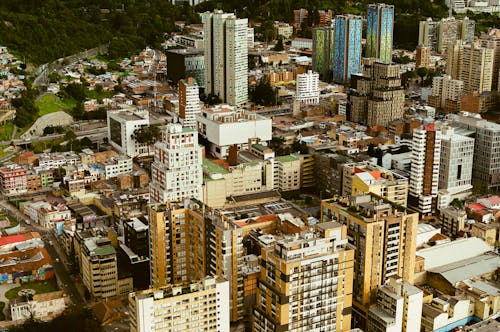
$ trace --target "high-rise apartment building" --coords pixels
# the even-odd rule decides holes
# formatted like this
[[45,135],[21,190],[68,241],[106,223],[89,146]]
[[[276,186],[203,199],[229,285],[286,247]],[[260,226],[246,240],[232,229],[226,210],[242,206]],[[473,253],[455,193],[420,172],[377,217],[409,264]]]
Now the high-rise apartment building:
[[312,57],[313,71],[318,72],[323,81],[330,81],[332,77],[334,46],[334,28],[335,27],[331,26],[315,28],[314,27],[312,36],[313,42]]
[[468,43],[472,43],[474,41],[475,21],[466,17],[463,19],[456,19],[453,17],[442,18],[439,22],[434,22],[431,17],[424,21],[420,21],[419,26],[419,40],[417,44],[430,47],[432,52],[441,53],[439,54],[446,53],[448,47],[450,43],[453,43],[457,40],[462,40]]
[[353,321],[356,327],[364,328],[370,305],[375,303],[378,289],[391,277],[398,276],[412,284],[414,279],[416,243],[418,220],[418,213],[393,203],[373,194],[365,194],[344,198],[335,198],[321,202],[321,222],[336,221],[347,226],[347,236],[349,244],[355,247],[353,293]]
[[361,61],[361,57],[362,21],[362,17],[353,15],[337,15],[335,19],[334,57],[333,66],[333,80],[339,82],[346,82],[350,79],[351,74],[360,73]]
[[297,75],[296,84],[296,94],[294,99],[302,104],[319,104],[319,97],[320,93],[319,88],[319,74],[310,70],[306,73]]
[[182,125],[197,131],[197,115],[201,113],[201,108],[199,96],[199,86],[193,78],[189,77],[187,79],[183,79],[179,81],[178,89],[179,107],[179,115]]
[[400,278],[392,277],[385,285],[380,288],[377,294],[376,305],[370,308],[367,325],[367,331],[382,332],[415,332],[420,331],[423,301],[423,291]]
[[171,284],[183,283],[203,278],[205,275],[221,277],[229,281],[230,294],[229,299],[231,321],[237,321],[244,317],[245,312],[244,303],[242,266],[243,268],[243,242],[242,229],[233,223],[229,222],[224,216],[211,210],[210,214],[205,212],[204,207],[191,200],[152,205],[149,212],[150,218],[150,236],[151,285],[155,288]]
[[179,124],[169,124],[162,133],[161,141],[156,143],[154,149],[154,160],[151,166],[150,201],[153,203],[163,203],[169,201],[187,198],[194,198],[202,200],[202,147],[198,145],[198,136],[197,132],[189,128],[184,128]]
[[442,109],[449,113],[453,113],[457,112],[460,108],[460,100],[464,95],[463,88],[464,84],[463,81],[456,79],[452,79],[452,77],[448,75],[433,77],[432,93],[429,97],[429,105],[438,109]]
[[470,130],[476,135],[474,137],[475,141],[472,180],[473,186],[477,188],[492,190],[500,190],[500,125],[483,119],[470,117],[456,116],[453,117],[454,125]]
[[246,103],[248,99],[248,28],[248,19],[238,19],[233,13],[224,13],[221,11],[216,11],[212,13],[208,12],[202,14],[202,20],[204,25],[205,65],[206,94],[215,94],[224,102],[233,105],[240,105]]
[[177,284],[199,279],[205,276],[205,230],[204,219],[201,214],[196,212],[200,207],[191,201],[187,200],[183,202],[170,202],[163,204],[151,205],[149,211],[150,222],[149,229],[149,242],[151,278],[151,285],[155,288],[164,286],[168,284]]
[[394,6],[381,3],[369,4],[367,11],[367,32],[365,57],[376,58],[382,62],[388,63],[392,62],[393,33],[394,21]]
[[418,45],[416,48],[416,61],[415,68],[417,69],[421,67],[425,68],[429,68],[430,66],[430,61],[431,51],[430,47],[426,46]]
[[466,93],[471,92],[476,92],[481,93],[485,91],[491,91],[492,86],[494,57],[495,53],[494,49],[481,47],[477,47],[473,45],[461,45],[459,64],[460,71],[459,78],[464,82],[464,90]]
[[336,222],[325,222],[317,225],[314,230],[305,231],[298,234],[275,239],[261,250],[261,271],[254,312],[253,331],[257,332],[284,331],[349,331],[351,324],[352,289],[354,254],[353,249],[347,244],[346,233],[346,227]]
[[435,211],[436,207],[438,190],[441,144],[441,130],[436,127],[434,123],[425,125],[413,131],[412,148],[412,156],[409,197],[409,205],[415,208],[422,214],[428,214]]
[[492,90],[498,91],[500,85],[499,83],[500,75],[499,77],[500,65],[500,29],[494,28],[489,28],[488,32],[484,32],[480,34],[479,40],[480,46],[486,48],[494,50],[493,75],[492,80]]
[[349,102],[348,117],[350,121],[366,123],[371,126],[377,125],[386,126],[391,122],[396,119],[402,118],[404,105],[404,89],[401,84],[400,65],[379,62],[372,58],[363,58],[363,71],[362,75],[356,75],[349,92]]
[[227,221],[224,215],[211,216],[210,221],[206,226],[207,238],[206,237],[207,249],[206,256],[207,272],[208,275],[215,275],[227,279],[230,285],[230,296],[229,300],[231,321],[237,321],[244,317],[245,312],[243,288],[243,276],[242,272],[244,251],[243,250],[243,240],[242,229],[238,227],[233,223]]
[[142,332],[207,331],[230,332],[229,313],[229,285],[227,280],[214,277],[208,277],[195,282],[176,285],[172,285],[129,293],[130,323],[130,332]]
[[431,51],[437,52],[438,46],[437,48],[438,43],[439,33],[439,22],[435,22],[431,19],[433,18],[429,18],[425,21],[419,21],[419,37],[418,44],[421,45],[430,47]]

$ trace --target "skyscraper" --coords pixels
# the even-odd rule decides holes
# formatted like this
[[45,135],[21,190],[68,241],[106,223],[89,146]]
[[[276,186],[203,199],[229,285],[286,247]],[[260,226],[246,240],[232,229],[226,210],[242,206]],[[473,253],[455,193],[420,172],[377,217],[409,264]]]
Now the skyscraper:
[[196,116],[201,113],[201,109],[199,95],[199,86],[193,78],[189,77],[187,79],[183,79],[179,81],[178,89],[179,105],[179,115],[182,125],[192,129],[197,130],[197,125]]
[[202,147],[198,145],[198,136],[197,132],[189,128],[184,128],[179,124],[169,124],[161,135],[161,140],[154,145],[154,160],[151,166],[150,201],[153,203],[163,203],[169,201],[187,198],[194,198],[202,200]]
[[313,70],[320,74],[321,78],[325,81],[331,80],[333,64],[334,38],[334,26],[329,26],[327,27],[321,27],[313,29],[313,50],[312,56]]
[[314,231],[310,230],[302,232],[296,236],[283,237],[270,242],[261,252],[261,270],[259,286],[257,290],[257,304],[254,310],[253,331],[257,332],[278,331],[350,331],[351,317],[353,266],[354,251],[352,247],[347,244],[346,227],[336,222],[325,222],[317,225]]
[[333,66],[333,80],[339,82],[347,82],[350,78],[352,74],[360,72],[361,62],[361,57],[362,21],[362,17],[353,15],[338,15],[335,19],[334,59]]
[[224,102],[233,105],[240,105],[246,103],[248,99],[248,61],[247,57],[248,53],[248,19],[238,19],[233,13],[224,13],[221,11],[214,11],[214,13],[208,12],[202,14],[202,19],[204,26],[205,72],[206,86],[206,93],[217,95]]
[[441,144],[441,132],[434,123],[425,125],[413,131],[412,152],[412,156],[409,197],[408,204],[413,207],[423,214],[428,214],[435,211],[436,207],[438,190]]
[[368,5],[367,14],[367,28],[366,49],[365,56],[367,57],[376,58],[383,62],[389,63],[392,62],[393,33],[394,19],[394,6],[381,3],[373,4]]

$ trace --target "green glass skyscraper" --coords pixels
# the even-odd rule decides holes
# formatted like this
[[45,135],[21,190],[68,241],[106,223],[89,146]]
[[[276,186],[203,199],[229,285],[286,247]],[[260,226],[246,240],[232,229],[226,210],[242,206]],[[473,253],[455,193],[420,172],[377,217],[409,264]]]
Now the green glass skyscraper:
[[312,58],[313,70],[318,73],[323,81],[330,81],[332,78],[333,58],[334,40],[334,30],[333,26],[329,27],[321,27],[313,29],[313,53]]
[[376,58],[383,62],[388,63],[392,62],[393,35],[394,17],[394,6],[381,3],[376,4],[369,4],[367,11],[367,31],[365,56],[368,57]]

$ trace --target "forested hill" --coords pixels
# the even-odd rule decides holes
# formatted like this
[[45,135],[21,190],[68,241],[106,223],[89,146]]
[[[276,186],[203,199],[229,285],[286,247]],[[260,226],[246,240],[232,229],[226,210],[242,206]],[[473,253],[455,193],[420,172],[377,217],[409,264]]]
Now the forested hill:
[[[161,42],[164,34],[175,30],[174,21],[183,20],[189,23],[200,22],[198,12],[219,8],[267,25],[272,29],[272,21],[278,20],[288,22],[293,21],[293,9],[307,8],[311,13],[308,24],[314,23],[314,18],[318,17],[317,10],[332,9],[335,14],[348,13],[366,15],[367,5],[378,1],[364,0],[358,1],[336,0],[211,0],[202,3],[195,8],[187,6],[173,6],[170,0],[0,0],[0,45],[5,45],[17,55],[26,57],[27,62],[38,65],[105,43],[110,42],[110,56],[116,58],[130,54],[149,45],[155,47]],[[418,37],[418,21],[429,17],[440,18],[448,15],[444,0],[385,0],[389,4],[394,4],[396,9],[394,42],[396,47],[411,48],[415,47]],[[491,26],[490,21],[498,22],[498,17],[486,17],[485,26]]]
[[189,22],[199,22],[199,17],[189,6],[174,6],[166,0],[0,0],[0,44],[8,47],[19,56],[25,56],[27,61],[35,65],[46,63],[63,56],[72,54],[110,41],[110,57],[117,57],[124,56],[147,46],[157,46],[162,39],[164,33],[174,31],[174,20],[185,20]]

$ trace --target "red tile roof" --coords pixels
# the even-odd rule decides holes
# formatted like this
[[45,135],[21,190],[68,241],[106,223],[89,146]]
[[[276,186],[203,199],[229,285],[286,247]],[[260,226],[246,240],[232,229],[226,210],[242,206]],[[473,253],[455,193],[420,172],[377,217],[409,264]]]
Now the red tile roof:
[[20,234],[16,235],[14,235],[2,237],[0,237],[0,247],[6,245],[10,244],[19,243],[26,241],[26,237],[24,235]]

